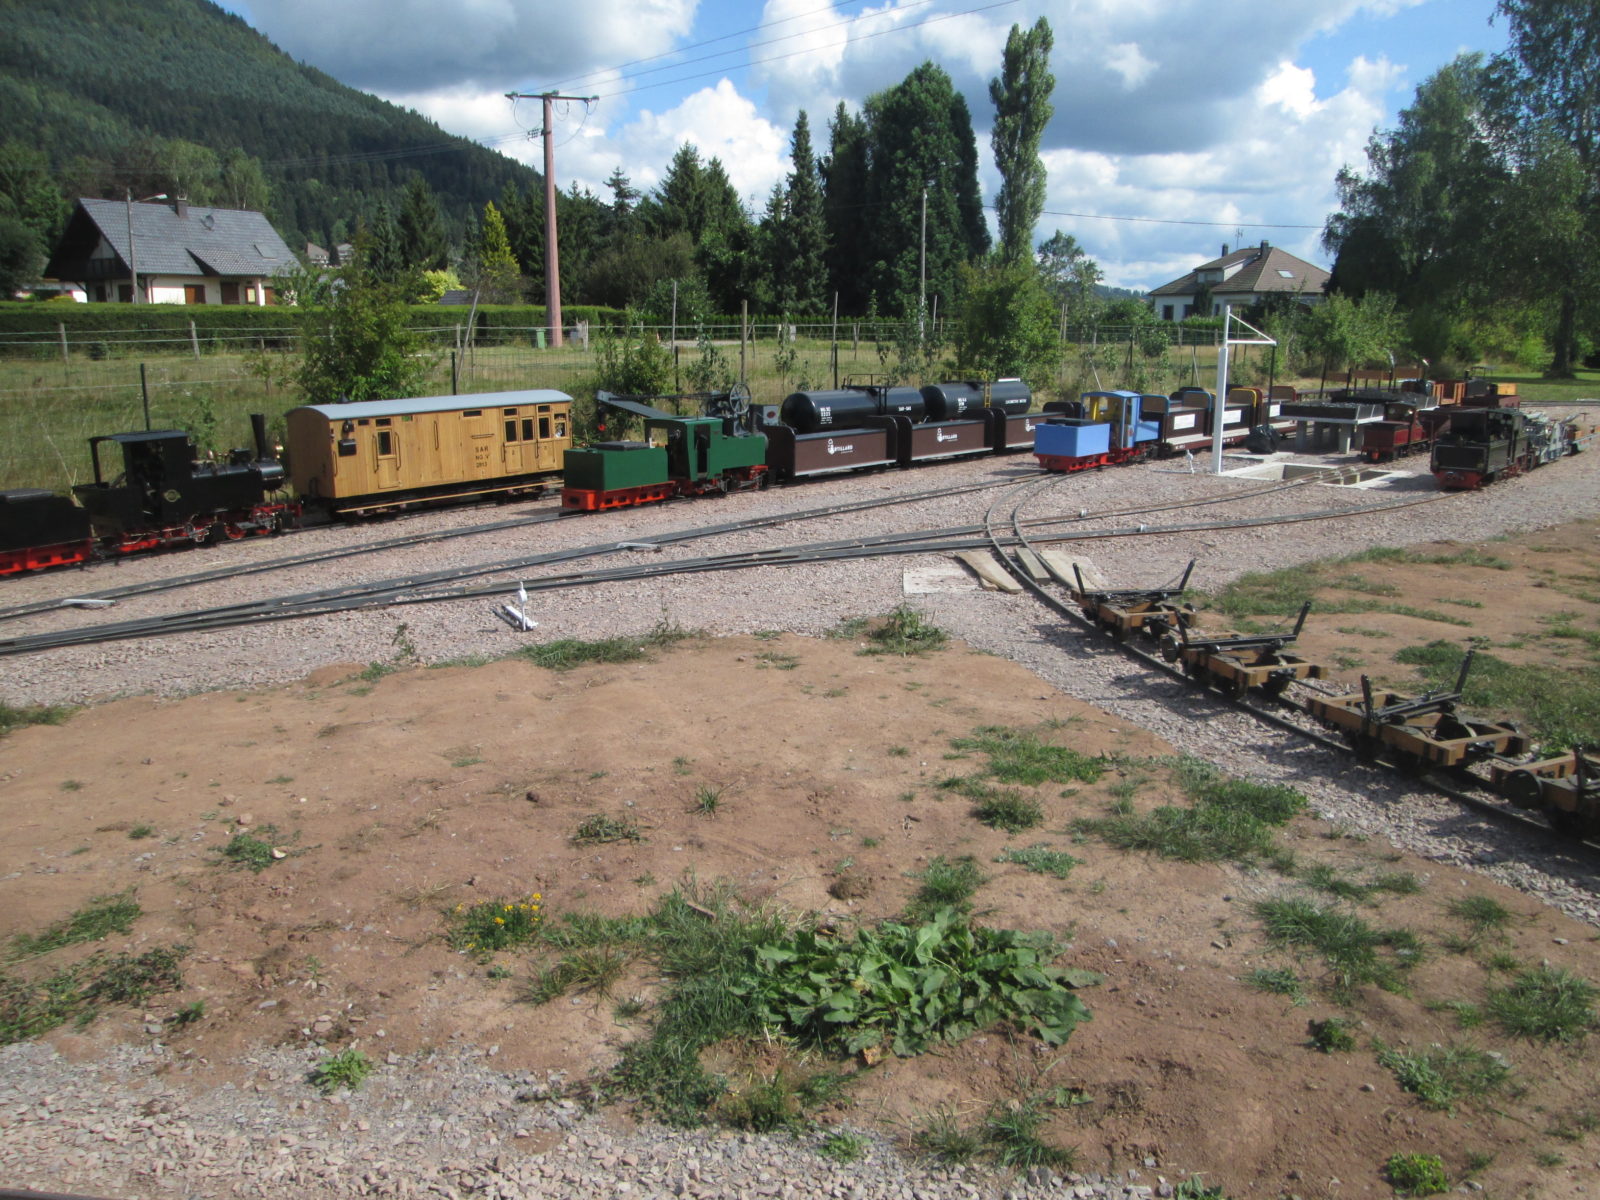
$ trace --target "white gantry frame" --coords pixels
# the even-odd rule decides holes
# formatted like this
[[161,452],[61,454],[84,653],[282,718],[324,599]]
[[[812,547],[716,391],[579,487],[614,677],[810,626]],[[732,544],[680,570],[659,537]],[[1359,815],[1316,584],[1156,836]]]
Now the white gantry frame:
[[[1223,442],[1230,346],[1239,345],[1260,345],[1277,346],[1277,341],[1233,314],[1231,305],[1224,305],[1224,318],[1223,337],[1219,346],[1217,383],[1212,416],[1213,433],[1212,437],[1213,473],[1220,475],[1223,471]],[[1234,336],[1233,328],[1236,324],[1255,337]]]

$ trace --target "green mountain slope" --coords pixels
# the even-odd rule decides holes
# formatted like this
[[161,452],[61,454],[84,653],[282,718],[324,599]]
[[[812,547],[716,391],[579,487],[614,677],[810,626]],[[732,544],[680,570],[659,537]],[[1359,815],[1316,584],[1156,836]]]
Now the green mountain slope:
[[209,148],[219,156],[240,150],[261,161],[272,193],[269,213],[291,244],[302,238],[323,241],[351,230],[358,216],[382,198],[396,204],[405,179],[419,171],[432,187],[454,233],[508,182],[534,187],[540,176],[511,159],[447,133],[421,116],[341,84],[322,72],[294,61],[242,21],[205,0],[0,0],[0,113],[6,137],[40,148],[71,190],[110,194],[158,176],[173,148],[161,139],[180,139]]

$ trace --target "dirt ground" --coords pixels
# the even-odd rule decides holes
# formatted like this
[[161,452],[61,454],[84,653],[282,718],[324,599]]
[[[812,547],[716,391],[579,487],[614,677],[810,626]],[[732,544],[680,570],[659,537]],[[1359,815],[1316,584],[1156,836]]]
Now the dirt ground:
[[[618,1017],[615,998],[656,995],[660,984],[640,965],[612,993],[534,1006],[516,999],[537,959],[502,954],[493,972],[445,945],[446,912],[456,904],[541,893],[548,912],[636,913],[684,881],[728,881],[747,899],[846,923],[899,913],[931,857],[973,855],[989,878],[975,898],[983,922],[1052,932],[1072,947],[1064,962],[1106,975],[1082,996],[1094,1016],[1057,1050],[998,1030],[922,1056],[874,1066],[823,1119],[875,1123],[902,1136],[939,1107],[964,1114],[1050,1087],[1077,1087],[1089,1101],[1055,1114],[1047,1135],[1079,1149],[1084,1169],[1122,1169],[1154,1158],[1168,1176],[1198,1171],[1236,1197],[1389,1195],[1380,1167],[1393,1153],[1439,1152],[1456,1179],[1473,1170],[1489,1196],[1585,1195],[1600,1146],[1600,1088],[1591,1041],[1556,1047],[1458,1027],[1449,1001],[1480,1001],[1494,978],[1477,955],[1444,950],[1447,900],[1490,895],[1517,915],[1495,950],[1600,978],[1594,930],[1489,881],[1302,818],[1282,835],[1303,866],[1323,862],[1354,878],[1409,870],[1423,886],[1362,910],[1370,921],[1415,929],[1432,948],[1403,995],[1368,989],[1346,1008],[1312,986],[1304,1004],[1246,986],[1244,975],[1293,962],[1266,945],[1251,905],[1298,888],[1275,871],[1170,862],[1070,835],[1073,818],[1104,815],[1126,771],[1093,785],[1040,787],[1046,823],[1014,837],[984,826],[938,781],[982,767],[950,744],[983,725],[1032,730],[1088,754],[1144,758],[1171,752],[1159,739],[1056,692],[1019,666],[957,646],[920,658],[862,657],[859,642],[779,636],[687,642],[641,663],[550,672],[519,661],[375,675],[358,665],[325,668],[295,687],[164,701],[134,698],[85,709],[60,726],[23,728],[0,745],[0,938],[41,929],[98,896],[133,888],[145,915],[100,950],[186,943],[185,987],[144,1010],[121,1010],[48,1036],[67,1055],[90,1059],[109,1043],[143,1040],[182,1004],[204,999],[206,1017],[168,1038],[202,1084],[240,1078],[242,1058],[265,1044],[359,1045],[375,1058],[458,1042],[493,1046],[496,1067],[590,1074],[642,1031],[648,1016]],[[1425,1108],[1374,1061],[1370,1039],[1416,1049],[1457,1040],[1503,1052],[1514,1067],[1514,1091],[1446,1113]],[[1523,620],[1582,603],[1515,572],[1368,564],[1362,574],[1410,573],[1405,583],[1484,601],[1474,616]],[[1590,573],[1600,559],[1592,523],[1485,551],[1518,557],[1583,547]],[[1002,851],[1044,842],[1081,860],[1065,881],[994,861]],[[1362,1023],[1356,1052],[1324,1055],[1307,1045],[1307,1020],[1343,1013]],[[254,831],[284,854],[259,873],[227,864],[219,851],[237,831]],[[637,822],[644,840],[578,846],[576,826],[596,812]],[[1134,792],[1137,809],[1176,799],[1157,770]],[[1390,640],[1423,641],[1464,632],[1391,628]],[[1337,623],[1382,628],[1409,618],[1367,613]],[[1348,651],[1378,657],[1379,636]],[[1357,635],[1321,630],[1345,648]]]

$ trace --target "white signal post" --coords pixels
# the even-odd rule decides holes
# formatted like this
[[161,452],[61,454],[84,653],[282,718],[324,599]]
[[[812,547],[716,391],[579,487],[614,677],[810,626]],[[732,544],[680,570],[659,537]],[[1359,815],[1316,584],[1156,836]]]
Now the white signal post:
[[[1219,346],[1217,383],[1212,415],[1213,433],[1212,437],[1213,473],[1220,475],[1223,471],[1223,442],[1229,357],[1229,348],[1234,345],[1277,345],[1276,340],[1233,315],[1231,305],[1224,305],[1223,313],[1224,317],[1223,338]],[[1232,328],[1235,323],[1256,336],[1236,338],[1232,336]]]

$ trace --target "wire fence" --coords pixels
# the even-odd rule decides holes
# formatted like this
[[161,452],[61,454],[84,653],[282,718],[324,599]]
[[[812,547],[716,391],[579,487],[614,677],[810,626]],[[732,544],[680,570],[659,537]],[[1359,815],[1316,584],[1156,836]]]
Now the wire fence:
[[[300,334],[288,326],[107,340],[90,331],[0,339],[0,490],[28,486],[64,487],[83,481],[90,469],[85,445],[92,436],[141,429],[184,429],[204,448],[216,451],[249,444],[249,413],[264,412],[273,424],[305,400],[293,383]],[[746,380],[758,402],[776,403],[791,391],[831,387],[870,377],[924,383],[947,372],[949,330],[941,323],[845,322],[725,325],[694,329],[635,325],[631,335],[655,335],[671,354],[670,389],[684,393]],[[547,388],[568,392],[582,405],[591,403],[606,332],[580,329],[555,348],[545,327],[488,327],[469,337],[463,324],[422,329],[424,374],[416,395],[442,395]],[[1055,379],[1035,384],[1059,396],[1112,386],[1164,391],[1181,383],[1205,382],[1216,361],[1212,331],[1173,327],[1170,339],[1150,340],[1148,328],[1061,329],[1063,354]]]

